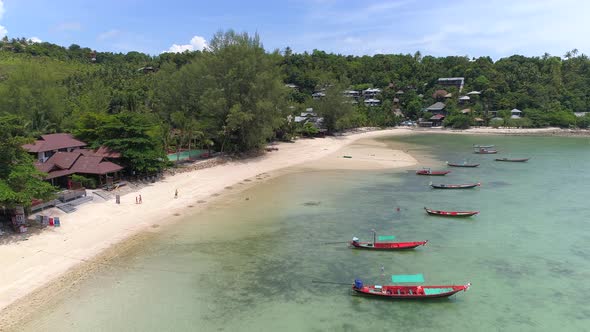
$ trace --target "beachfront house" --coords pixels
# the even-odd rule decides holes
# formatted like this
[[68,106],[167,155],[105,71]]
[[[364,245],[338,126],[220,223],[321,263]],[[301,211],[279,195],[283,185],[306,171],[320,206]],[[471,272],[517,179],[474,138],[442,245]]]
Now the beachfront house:
[[515,108],[511,110],[511,118],[516,119],[521,117],[522,111],[519,110]]
[[434,115],[429,119],[432,123],[432,126],[441,126],[443,121],[447,114],[446,107],[447,106],[443,103],[441,102],[437,102],[427,108],[426,107],[426,111]]
[[62,134],[54,134],[42,135],[40,140],[38,140],[33,144],[27,144],[22,147],[30,153],[37,155],[36,156],[38,161],[42,163],[46,162],[51,156],[58,152],[70,152],[76,149],[84,147],[88,144],[76,139],[70,134],[60,133]]
[[452,77],[448,78],[439,78],[437,82],[439,85],[444,86],[456,86],[459,90],[459,92],[461,92],[463,88],[464,84],[464,77]]
[[313,110],[313,108],[307,108],[305,112],[300,113],[300,115],[294,117],[294,122],[302,126],[306,124],[306,123],[310,123],[314,125],[317,129],[322,129],[320,128],[323,122],[323,117],[319,117]]
[[71,187],[71,175],[75,174],[88,176],[97,178],[99,184],[107,183],[111,182],[113,178],[119,177],[119,173],[124,168],[113,162],[121,157],[120,153],[112,151],[104,146],[96,150],[85,149],[86,143],[76,139],[72,135],[64,133],[53,134],[42,135],[40,139],[31,144],[26,144],[22,146],[28,152],[37,156],[35,167],[40,171],[48,175],[44,178],[54,185],[66,188]]
[[436,102],[425,109],[425,111],[430,113],[434,115],[439,114],[445,116],[447,115],[446,106],[444,103],[440,102]]
[[433,128],[434,127],[442,126],[442,124],[445,118],[445,115],[441,114],[435,114],[429,119],[432,124]]

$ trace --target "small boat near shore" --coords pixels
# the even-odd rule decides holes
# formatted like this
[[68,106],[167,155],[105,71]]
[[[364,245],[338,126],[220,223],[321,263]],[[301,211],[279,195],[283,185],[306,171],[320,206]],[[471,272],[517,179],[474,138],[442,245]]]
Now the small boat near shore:
[[495,161],[504,162],[526,162],[531,158],[522,158],[518,159],[510,158],[496,158]]
[[471,287],[471,282],[464,285],[430,285],[426,286],[416,285],[411,286],[399,285],[364,285],[361,279],[356,279],[352,287],[352,290],[359,294],[377,297],[395,299],[419,299],[442,298],[451,296],[461,291],[466,291]]
[[468,217],[473,216],[479,214],[479,211],[451,211],[435,210],[424,207],[425,211],[430,215],[449,217]]
[[413,249],[419,246],[423,246],[427,244],[428,240],[424,241],[402,242],[375,242],[375,238],[373,242],[360,242],[357,237],[353,237],[352,241],[350,243],[351,248],[362,249],[377,250],[388,251]]
[[429,168],[424,168],[426,169],[418,170],[416,172],[417,175],[438,176],[443,176],[451,172],[452,171],[433,171]]
[[475,149],[474,153],[479,154],[494,154],[498,153],[498,151],[493,149],[490,149],[480,148],[476,150]]
[[472,168],[480,166],[480,164],[479,163],[475,164],[465,163],[467,162],[459,163],[453,163],[447,162],[447,165],[451,167],[461,167]]
[[481,183],[460,184],[434,184],[430,183],[430,186],[435,189],[469,189],[474,188],[478,186],[481,186]]

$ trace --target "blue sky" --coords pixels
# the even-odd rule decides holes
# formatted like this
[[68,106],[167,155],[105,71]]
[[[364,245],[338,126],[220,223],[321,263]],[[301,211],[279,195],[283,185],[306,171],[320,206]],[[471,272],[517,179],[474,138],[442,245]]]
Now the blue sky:
[[489,55],[496,59],[514,54],[541,55],[545,52],[562,56],[566,51],[576,48],[587,55],[590,50],[590,25],[586,24],[586,15],[590,10],[590,2],[570,0],[497,0],[477,1],[455,0],[444,1],[416,0],[363,0],[347,1],[325,0],[228,1],[224,0],[206,1],[170,0],[166,1],[114,0],[0,0],[0,36],[33,38],[66,46],[74,43],[101,51],[126,52],[135,50],[152,54],[189,49],[201,49],[217,30],[226,29],[259,33],[266,49],[291,47],[296,53],[318,49],[341,54],[412,53],[416,51],[437,56],[454,55],[482,56]]

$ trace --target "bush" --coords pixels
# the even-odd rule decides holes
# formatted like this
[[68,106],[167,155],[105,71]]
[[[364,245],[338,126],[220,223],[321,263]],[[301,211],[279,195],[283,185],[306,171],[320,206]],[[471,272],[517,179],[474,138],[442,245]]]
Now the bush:
[[302,127],[297,130],[298,133],[304,136],[311,137],[317,134],[319,131],[315,126],[314,124],[310,122],[306,122]]
[[97,185],[96,179],[75,174],[71,175],[71,180],[74,182],[79,183],[84,187],[90,189],[94,189],[98,186]]
[[576,123],[577,127],[584,129],[586,129],[590,127],[590,113],[589,113],[584,116],[577,119]]
[[468,129],[470,126],[471,120],[469,116],[464,115],[460,114],[462,115],[452,115],[447,117],[444,121],[444,125],[448,127],[449,126],[453,128],[454,129]]
[[490,122],[490,126],[494,128],[498,128],[504,124],[504,120],[498,119],[492,119]]

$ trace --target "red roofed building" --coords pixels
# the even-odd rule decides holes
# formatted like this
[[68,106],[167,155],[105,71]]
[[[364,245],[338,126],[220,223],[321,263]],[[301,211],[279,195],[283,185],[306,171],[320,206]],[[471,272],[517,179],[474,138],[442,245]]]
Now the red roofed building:
[[428,120],[432,121],[432,126],[441,126],[443,121],[445,117],[445,115],[441,114],[438,114],[434,115]]
[[35,141],[33,144],[27,144],[22,147],[30,153],[37,153],[37,157],[38,161],[43,162],[47,161],[53,154],[59,151],[64,152],[70,152],[77,148],[85,147],[87,144],[74,138],[71,134],[60,133],[54,134],[42,135],[40,140]]
[[43,135],[41,140],[37,141],[33,144],[24,145],[23,148],[31,153],[36,153],[38,158],[35,167],[40,171],[48,174],[44,179],[51,181],[51,184],[70,187],[70,183],[69,179],[71,174],[76,174],[96,176],[101,184],[107,181],[108,175],[115,176],[124,168],[106,159],[117,159],[121,157],[120,153],[112,151],[106,147],[102,147],[94,151],[80,148],[87,144],[75,139],[69,134],[52,134],[50,135]]

